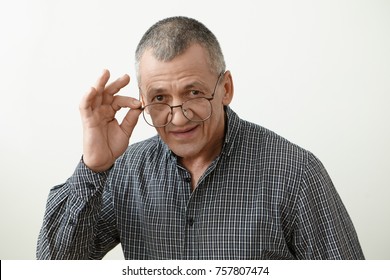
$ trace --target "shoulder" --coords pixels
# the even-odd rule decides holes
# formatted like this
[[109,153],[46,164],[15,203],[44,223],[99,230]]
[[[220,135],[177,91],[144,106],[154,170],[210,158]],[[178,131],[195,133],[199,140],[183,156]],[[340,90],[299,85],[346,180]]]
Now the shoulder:
[[274,132],[258,124],[242,119],[231,109],[227,108],[228,129],[225,140],[224,152],[229,156],[230,160],[251,169],[262,170],[266,175],[271,173],[278,176],[288,176],[293,173],[302,175],[306,166],[311,162],[313,157],[312,153],[305,149]]
[[130,169],[145,166],[145,164],[149,164],[155,162],[159,159],[161,160],[165,155],[166,158],[167,151],[165,146],[160,139],[157,135],[151,138],[129,145],[124,154],[116,161],[115,165],[121,167],[125,166]]
[[129,145],[124,155],[134,154],[145,153],[153,153],[156,149],[157,151],[160,140],[158,136],[157,135],[142,141]]
[[302,167],[310,162],[314,156],[311,152],[300,146],[281,136],[273,131],[259,125],[243,120],[241,122],[241,131],[238,143],[243,143],[240,145],[244,145],[247,147],[242,147],[246,150],[249,149],[257,152],[257,154],[261,159],[269,161],[289,161],[302,166]]
[[296,180],[303,189],[307,188],[313,190],[322,186],[329,191],[334,191],[332,181],[326,169],[320,159],[310,151],[292,142],[270,130],[252,123],[244,121],[243,126],[246,127],[246,132],[244,132],[244,138],[249,139],[248,141],[249,145],[258,146],[258,160],[263,163],[263,166],[268,166],[268,168],[273,170],[273,174],[282,174],[287,177],[297,175]]

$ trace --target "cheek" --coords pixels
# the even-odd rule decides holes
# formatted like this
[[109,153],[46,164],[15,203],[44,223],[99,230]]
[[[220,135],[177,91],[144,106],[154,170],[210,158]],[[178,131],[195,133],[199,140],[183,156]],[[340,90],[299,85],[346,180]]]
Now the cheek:
[[157,133],[158,133],[163,140],[166,138],[165,134],[166,136],[165,129],[163,128],[155,128]]
[[216,134],[221,130],[219,129],[223,129],[224,125],[224,110],[222,106],[220,107],[222,108],[215,108],[210,118],[205,122],[204,123],[204,128],[206,132],[212,135]]
[[213,118],[213,121],[217,123],[218,125],[222,120],[222,124],[224,119],[225,113],[224,105],[222,102],[217,105],[219,106],[213,106],[213,110],[211,118]]

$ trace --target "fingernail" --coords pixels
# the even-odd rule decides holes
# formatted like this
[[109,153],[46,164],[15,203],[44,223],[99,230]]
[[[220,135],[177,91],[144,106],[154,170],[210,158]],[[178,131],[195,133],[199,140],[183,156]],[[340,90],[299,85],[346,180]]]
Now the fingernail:
[[138,100],[134,100],[132,101],[133,105],[140,107],[141,106],[141,102]]

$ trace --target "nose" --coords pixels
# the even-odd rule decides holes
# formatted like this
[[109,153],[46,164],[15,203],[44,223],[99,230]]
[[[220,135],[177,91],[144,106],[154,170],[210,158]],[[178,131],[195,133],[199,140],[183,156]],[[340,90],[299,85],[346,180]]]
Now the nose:
[[171,111],[172,115],[171,123],[176,126],[182,126],[186,124],[189,120],[186,117],[183,112],[182,106],[180,105],[176,106],[173,106]]

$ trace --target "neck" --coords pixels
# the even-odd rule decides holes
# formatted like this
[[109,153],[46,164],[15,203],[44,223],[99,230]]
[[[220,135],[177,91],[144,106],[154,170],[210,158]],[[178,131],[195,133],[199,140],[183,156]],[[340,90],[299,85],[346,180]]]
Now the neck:
[[226,132],[227,126],[227,118],[226,113],[223,118],[222,122],[220,126],[222,129],[216,131],[216,135],[220,135],[211,142],[201,151],[195,155],[188,157],[179,157],[178,160],[180,164],[190,172],[192,180],[192,190],[195,189],[201,177],[214,160],[219,156],[222,150]]
[[224,137],[223,137],[210,149],[210,153],[204,154],[202,156],[179,158],[179,163],[190,172],[191,176],[192,186],[192,191],[195,189],[201,177],[205,172],[206,170],[211,164],[220,154],[222,149]]

